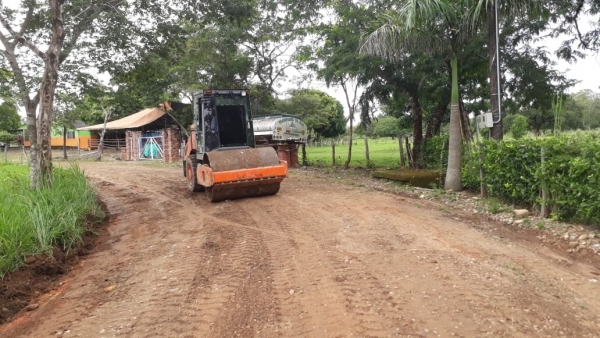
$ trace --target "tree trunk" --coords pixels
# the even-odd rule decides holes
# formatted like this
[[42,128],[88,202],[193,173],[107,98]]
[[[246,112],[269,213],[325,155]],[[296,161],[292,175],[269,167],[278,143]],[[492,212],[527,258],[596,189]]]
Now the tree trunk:
[[40,111],[38,119],[38,132],[39,136],[38,143],[41,153],[39,153],[39,180],[36,186],[45,185],[51,185],[52,181],[52,163],[51,138],[51,128],[53,108],[54,96],[58,80],[58,75],[60,62],[59,58],[64,40],[65,34],[63,23],[63,12],[64,0],[50,0],[50,7],[52,27],[52,35],[48,50],[45,54],[45,68],[40,89],[40,96],[41,100]]
[[38,131],[36,117],[36,112],[37,104],[30,103],[26,110],[27,120],[27,133],[29,134],[30,150],[30,160],[29,164],[30,168],[30,186],[36,190],[40,185],[41,171],[39,164],[39,155],[40,155],[38,143]]
[[407,137],[405,137],[406,152],[407,156],[408,163],[408,167],[412,169],[413,167],[414,169],[414,163],[412,155],[411,147],[409,142],[409,138]]
[[349,143],[348,156],[343,168],[348,170],[351,159],[352,148],[353,136],[353,116],[354,112],[352,107],[350,107],[350,122],[349,139]]
[[4,145],[5,162],[5,163],[8,162],[8,151],[9,145],[8,143]]
[[499,77],[497,63],[499,61],[496,57],[496,24],[495,5],[495,1],[488,2],[487,14],[488,28],[488,39],[487,44],[488,50],[489,70],[488,70],[490,85],[490,106],[493,116],[493,120],[496,121],[501,120],[497,123],[494,123],[493,127],[490,130],[490,135],[492,139],[499,140],[503,140],[503,131],[500,108],[500,103],[501,97],[497,94],[499,93],[498,82]]
[[332,137],[331,143],[332,149],[332,166],[334,166],[334,168],[336,164],[335,153],[335,141]]
[[439,102],[435,108],[432,115],[431,119],[426,128],[425,138],[429,138],[440,135],[441,125],[449,103],[447,99]]
[[[52,183],[52,160],[51,137],[51,120],[53,107],[54,95],[56,86],[51,83],[42,83],[42,90],[40,110],[38,121],[38,135],[39,133],[38,143],[40,151],[39,156],[39,167],[40,173],[38,185],[45,186],[50,186]],[[49,74],[44,80],[43,82],[52,82],[52,75]],[[46,73],[52,73],[51,69]]]
[[458,83],[458,63],[457,58],[454,54],[451,61],[452,71],[452,85],[451,108],[450,122],[448,162],[444,187],[445,190],[460,191],[462,190],[461,177],[461,141],[460,118]]
[[365,133],[364,136],[365,147],[366,165],[369,166],[370,166],[370,156],[369,152],[368,137]]
[[472,135],[470,127],[469,119],[468,114],[464,106],[464,103],[461,99],[459,107],[460,108],[461,126],[461,133],[463,137],[463,139],[467,141],[467,142],[471,142],[472,140]]
[[97,161],[101,161],[103,149],[103,142],[106,130],[106,126],[111,114],[111,111],[106,111],[105,109],[104,114],[105,114],[104,123],[99,142],[98,147],[98,154],[96,160]]
[[423,137],[422,114],[422,109],[419,100],[418,96],[416,94],[411,96],[412,109],[413,123],[413,135],[412,158],[413,168],[421,168],[420,158],[421,146]]
[[302,144],[302,160],[303,166],[307,166],[307,160],[306,147],[306,143]]
[[63,156],[65,160],[68,159],[67,152],[67,144],[66,146],[67,140],[67,127],[65,126],[63,126]]
[[401,168],[404,167],[405,167],[405,161],[404,152],[403,148],[402,139],[401,135],[398,135],[398,140],[400,156],[400,164]]

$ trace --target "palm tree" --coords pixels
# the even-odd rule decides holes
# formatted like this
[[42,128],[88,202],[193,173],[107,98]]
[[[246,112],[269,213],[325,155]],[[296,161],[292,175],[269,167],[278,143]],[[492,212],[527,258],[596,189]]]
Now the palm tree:
[[[488,40],[488,50],[490,66],[490,101],[493,109],[498,110],[498,72],[496,50],[496,23],[495,0],[407,0],[396,10],[382,17],[377,29],[365,37],[361,52],[378,55],[392,60],[401,58],[408,53],[421,52],[438,52],[449,54],[452,73],[450,136],[448,162],[445,189],[461,190],[460,173],[460,121],[458,81],[458,60],[457,55],[462,47],[476,34],[487,28]],[[503,0],[499,10],[506,15],[512,15],[526,11],[536,14],[542,1],[534,0]],[[498,124],[491,132],[497,140],[502,138],[502,125]],[[487,27],[483,25],[487,20]]]
[[378,55],[387,59],[396,60],[409,53],[419,52],[436,53],[446,53],[450,57],[452,85],[451,94],[450,136],[447,172],[444,188],[456,191],[462,190],[461,177],[461,142],[458,73],[458,57],[461,47],[465,45],[474,34],[478,26],[481,15],[483,0],[412,0],[404,3],[398,10],[382,16],[382,21],[377,29],[365,37],[360,52]]

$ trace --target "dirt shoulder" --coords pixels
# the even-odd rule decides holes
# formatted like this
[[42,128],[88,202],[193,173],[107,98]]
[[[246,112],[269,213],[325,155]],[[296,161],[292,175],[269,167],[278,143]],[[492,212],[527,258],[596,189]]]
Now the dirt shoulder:
[[84,258],[76,270],[61,279],[62,285],[39,301],[39,309],[24,313],[11,323],[0,327],[0,337],[44,337],[49,335],[100,336],[262,337],[287,336],[337,337],[341,336],[462,337],[597,337],[600,330],[600,291],[597,283],[591,282],[599,273],[597,256],[576,256],[543,241],[527,229],[509,228],[486,217],[449,208],[437,202],[391,193],[355,179],[354,186],[342,183],[345,178],[299,170],[291,173],[278,195],[210,204],[203,195],[187,193],[180,168],[113,163],[85,163],[84,167],[110,212],[109,235],[104,248]]

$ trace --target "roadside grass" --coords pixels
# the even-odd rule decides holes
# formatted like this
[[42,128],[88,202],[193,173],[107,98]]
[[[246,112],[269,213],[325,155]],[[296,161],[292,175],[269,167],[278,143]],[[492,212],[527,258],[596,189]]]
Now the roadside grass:
[[[397,139],[385,138],[369,139],[368,143],[371,163],[367,163],[365,152],[365,145],[363,137],[354,140],[352,148],[352,156],[350,166],[355,167],[380,167],[399,168],[399,148]],[[323,146],[306,146],[307,159],[310,165],[322,167],[331,166],[332,162],[332,152],[330,143],[327,145],[323,144]],[[347,158],[348,152],[348,145],[336,145],[335,149],[336,153],[336,165],[340,166],[344,164]]]
[[22,165],[6,164],[0,164],[0,278],[7,273],[15,270],[24,264],[24,257],[45,252],[51,252],[53,247],[58,247],[66,252],[82,243],[82,237],[87,230],[86,220],[90,217],[99,218],[103,217],[104,213],[99,204],[94,191],[88,183],[83,172],[75,165],[68,168],[54,168],[54,179],[52,188],[44,188],[36,191],[29,188],[28,167]]

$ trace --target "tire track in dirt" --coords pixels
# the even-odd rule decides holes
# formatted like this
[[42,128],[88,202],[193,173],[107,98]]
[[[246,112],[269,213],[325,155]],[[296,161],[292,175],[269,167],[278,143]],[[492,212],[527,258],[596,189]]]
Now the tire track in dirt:
[[263,233],[272,258],[270,262],[273,272],[273,293],[276,300],[276,310],[279,315],[277,324],[272,334],[277,333],[287,336],[298,336],[315,335],[330,336],[335,333],[340,335],[351,333],[347,318],[343,318],[345,312],[339,301],[341,296],[339,289],[329,277],[332,269],[323,258],[321,249],[310,237],[289,226],[287,220],[288,215],[279,213],[268,200],[256,201],[244,223],[245,225],[258,226],[272,231]]
[[[130,219],[124,220],[145,228],[146,233],[144,237],[151,237],[149,242],[140,242],[128,247],[127,251],[134,253],[128,265],[116,269],[111,275],[122,276],[123,282],[117,284],[113,297],[118,301],[131,305],[119,307],[119,311],[99,312],[98,317],[105,318],[101,333],[108,333],[118,336],[127,336],[135,333],[142,336],[155,336],[161,332],[172,332],[182,335],[193,333],[193,319],[179,314],[184,310],[181,306],[187,294],[196,291],[189,287],[191,283],[191,277],[188,270],[199,264],[200,258],[195,253],[200,241],[181,240],[176,234],[182,227],[193,233],[198,233],[197,223],[182,224],[183,217],[182,210],[172,208],[177,204],[171,203],[172,197],[134,185],[130,185],[124,188],[139,196],[150,196],[151,203],[133,205],[131,209],[137,209]],[[131,234],[135,238],[141,235]],[[174,227],[178,227],[177,231],[173,231]],[[177,264],[172,264],[175,258]]]
[[[274,232],[265,234],[271,255],[278,258],[273,263],[275,294],[279,301],[279,311],[287,315],[281,317],[280,327],[286,336],[302,336],[312,332],[319,332],[325,336],[338,336],[351,335],[364,336],[413,335],[413,330],[394,313],[399,313],[392,308],[394,303],[389,301],[387,293],[378,294],[385,287],[371,274],[365,270],[364,265],[348,265],[348,259],[340,256],[336,250],[332,250],[328,237],[310,225],[322,223],[321,212],[312,210],[310,215],[303,212],[302,202],[288,199],[285,195],[278,197],[283,205],[293,205],[295,208],[285,208],[283,213],[271,205],[268,200],[256,201],[252,209],[252,222],[245,223],[253,226],[258,223],[267,229],[280,229],[284,233],[292,233],[295,241],[290,243],[288,238],[278,235]],[[292,228],[288,220],[302,220],[304,226]],[[339,228],[344,226],[339,222],[328,217],[327,222]]]
[[222,209],[228,206],[228,202],[215,207],[211,206],[206,209],[214,209],[207,213],[204,228],[206,232],[206,241],[201,245],[207,259],[198,267],[195,279],[198,286],[198,294],[186,301],[197,304],[195,317],[199,324],[197,332],[205,332],[207,336],[221,337],[228,336],[237,336],[244,337],[253,335],[261,331],[263,326],[270,322],[273,315],[269,309],[271,305],[269,280],[270,270],[267,263],[269,255],[265,248],[264,242],[260,232],[254,229],[242,228],[232,228],[225,216],[230,213]]
[[[345,312],[351,332],[361,336],[397,336],[416,337],[420,336],[412,326],[404,312],[396,301],[390,295],[389,287],[369,270],[369,263],[365,262],[358,258],[362,249],[362,243],[348,243],[353,250],[344,250],[341,241],[345,241],[342,234],[358,230],[364,220],[352,218],[345,212],[351,212],[349,208],[330,202],[325,202],[325,206],[320,208],[314,206],[315,201],[322,202],[329,200],[316,198],[301,200],[293,198],[291,202],[298,207],[287,216],[298,219],[305,218],[307,234],[320,246],[323,256],[327,258],[329,267],[329,279],[335,281],[334,288],[342,291],[342,296]],[[327,227],[314,227],[315,224],[323,224],[322,219],[327,219]],[[339,212],[338,217],[332,219],[331,212]],[[302,210],[312,210],[308,215]]]
[[[349,264],[365,275],[376,276],[379,280],[371,288],[379,288],[383,293],[392,284],[394,294],[388,299],[391,305],[398,304],[396,319],[410,319],[414,324],[404,322],[404,334],[411,336],[432,332],[464,332],[468,336],[494,333],[501,336],[553,336],[561,332],[569,336],[596,336],[590,326],[572,325],[580,321],[590,323],[597,322],[598,317],[574,315],[572,309],[562,301],[556,300],[553,286],[530,285],[533,276],[521,279],[498,267],[496,262],[486,262],[487,249],[476,243],[484,238],[456,238],[456,229],[464,229],[465,225],[441,229],[431,219],[436,212],[429,210],[423,213],[415,212],[414,207],[405,206],[408,218],[401,212],[379,213],[370,211],[369,202],[379,206],[380,211],[389,208],[381,207],[393,198],[377,196],[367,201],[366,197],[352,195],[338,203],[332,199],[313,197],[304,201],[290,196],[298,209],[311,210],[310,215],[320,214],[315,220],[334,212],[345,225],[329,228],[329,232],[321,232],[316,228],[311,231],[321,237],[326,233],[334,234],[331,245],[339,249],[336,253],[347,252],[343,258],[356,262],[364,261],[363,266]],[[343,203],[355,197],[355,204],[365,206],[360,208],[348,208]],[[396,271],[406,271],[406,275],[389,273],[385,263]],[[326,187],[319,195],[334,195]],[[365,298],[378,301],[377,295],[370,295]],[[373,250],[383,243],[383,250]],[[360,233],[361,237],[353,236],[352,232]],[[569,299],[566,292],[561,299]],[[307,221],[307,225],[320,223]],[[388,308],[385,313],[395,313]],[[370,242],[377,245],[363,245]],[[402,312],[402,308],[411,310]]]

